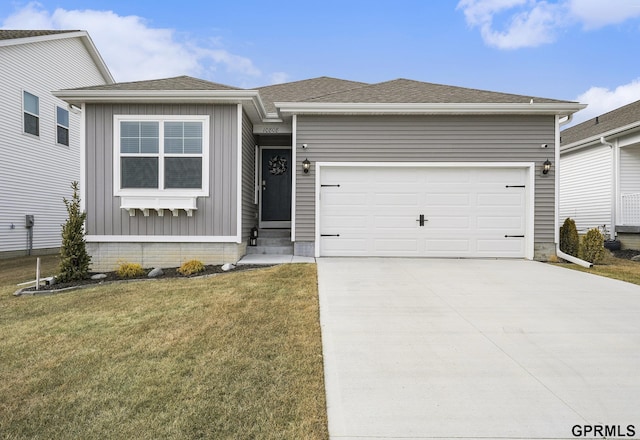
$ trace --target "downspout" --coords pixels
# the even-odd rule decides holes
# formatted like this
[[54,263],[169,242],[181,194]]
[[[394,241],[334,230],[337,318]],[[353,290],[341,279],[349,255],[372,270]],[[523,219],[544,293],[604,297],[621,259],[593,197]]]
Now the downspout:
[[613,234],[612,238],[615,238],[615,229],[617,206],[617,199],[616,182],[617,178],[616,171],[616,153],[614,144],[611,143],[605,140],[605,139],[602,135],[599,140],[602,145],[610,146],[611,150],[612,181],[611,208],[611,214],[610,218],[611,224],[611,233]]
[[[571,255],[567,254],[560,250],[559,240],[556,240],[556,255],[562,259],[581,266],[586,268],[590,268],[594,265],[591,263]],[[556,167],[556,176],[559,177],[560,168],[559,153],[560,147],[559,136],[558,132],[557,146]],[[561,126],[565,125],[571,122],[573,118],[573,114],[571,114],[566,116],[567,119],[562,121],[558,121],[558,125]],[[558,217],[559,215],[558,206],[556,206],[556,235],[558,232]],[[556,180],[556,194],[558,193],[559,189],[558,180]],[[556,195],[556,199],[559,204],[559,199],[558,195]],[[559,133],[559,126],[558,131]]]

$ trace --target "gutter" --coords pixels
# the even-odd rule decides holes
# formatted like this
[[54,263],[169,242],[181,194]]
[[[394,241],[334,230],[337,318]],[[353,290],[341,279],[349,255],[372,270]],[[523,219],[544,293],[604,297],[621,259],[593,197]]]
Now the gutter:
[[565,253],[561,251],[558,243],[556,243],[556,255],[561,258],[572,263],[577,264],[581,266],[586,268],[590,268],[594,266],[592,263],[586,261]]

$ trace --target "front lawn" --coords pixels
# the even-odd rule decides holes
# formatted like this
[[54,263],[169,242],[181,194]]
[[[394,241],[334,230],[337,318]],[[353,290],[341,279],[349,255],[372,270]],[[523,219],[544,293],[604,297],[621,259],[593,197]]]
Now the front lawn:
[[[182,439],[187,438],[328,439],[317,295],[316,265],[286,265],[197,279],[179,279],[125,283],[90,288],[50,296],[12,297],[16,282],[34,279],[35,258],[0,262],[0,438],[27,439]],[[56,258],[43,259],[43,276],[55,273]]]
[[574,264],[567,263],[559,264],[561,266],[576,270],[612,278],[640,285],[640,262],[628,260],[630,259],[617,258],[611,255],[608,255],[603,264],[596,265],[591,268],[587,268]]

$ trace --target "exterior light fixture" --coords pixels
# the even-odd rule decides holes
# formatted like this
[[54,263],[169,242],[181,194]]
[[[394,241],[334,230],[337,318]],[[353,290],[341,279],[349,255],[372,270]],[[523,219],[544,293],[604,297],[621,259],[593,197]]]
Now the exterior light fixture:
[[306,157],[305,159],[302,163],[303,171],[306,175],[307,174],[309,173],[311,163],[310,162]]
[[249,240],[249,246],[257,246],[258,230],[258,229],[255,225],[251,230],[251,234]]
[[549,173],[552,163],[547,159],[543,164],[542,174],[543,173],[545,175]]

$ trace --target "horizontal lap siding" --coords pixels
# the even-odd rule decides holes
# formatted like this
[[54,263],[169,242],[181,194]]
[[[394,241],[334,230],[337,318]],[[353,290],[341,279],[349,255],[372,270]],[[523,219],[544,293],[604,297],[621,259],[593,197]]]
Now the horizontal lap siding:
[[[310,174],[303,174],[300,166],[296,167],[297,176],[296,191],[296,241],[315,241],[315,162],[536,162],[535,191],[535,242],[553,242],[555,208],[554,167],[547,176],[541,176],[541,164],[548,158],[554,160],[555,120],[554,116],[298,116],[297,129],[297,154],[300,161],[307,157],[312,163]],[[542,149],[540,144],[549,144],[548,149]],[[305,150],[300,149],[303,143],[309,145]]]
[[[237,200],[237,136],[236,132],[237,107],[230,105],[206,105],[150,104],[146,105],[104,104],[98,105],[87,105],[86,111],[87,171],[87,234],[92,235],[130,235],[223,236],[236,236]],[[173,217],[170,211],[165,211],[163,218],[152,210],[146,218],[137,210],[135,217],[130,217],[127,211],[120,208],[120,198],[113,195],[113,116],[126,114],[143,115],[210,115],[209,197],[197,197],[197,209],[191,218],[182,210],[177,217]]]
[[[61,225],[67,220],[67,212],[62,199],[72,197],[71,183],[80,179],[80,115],[69,111],[69,146],[59,145],[56,138],[56,105],[67,109],[67,103],[53,96],[50,91],[62,89],[104,84],[105,81],[79,37],[0,47],[0,168],[0,252],[27,250],[27,231],[25,227],[25,214],[34,215],[33,249],[57,248],[61,243]],[[40,137],[23,134],[22,90],[39,97]]]
[[560,177],[559,215],[561,223],[567,216],[575,220],[578,231],[582,233],[591,228],[606,224],[610,227],[611,220],[612,194],[613,183],[612,176],[613,165],[610,146],[599,145],[574,152],[563,154],[561,158]]

